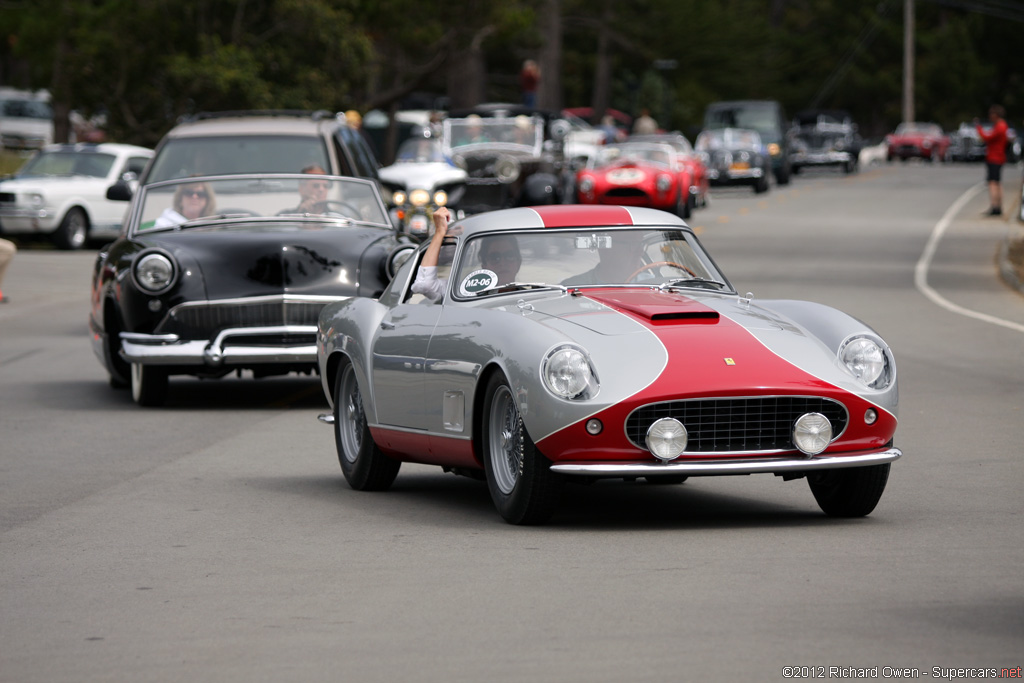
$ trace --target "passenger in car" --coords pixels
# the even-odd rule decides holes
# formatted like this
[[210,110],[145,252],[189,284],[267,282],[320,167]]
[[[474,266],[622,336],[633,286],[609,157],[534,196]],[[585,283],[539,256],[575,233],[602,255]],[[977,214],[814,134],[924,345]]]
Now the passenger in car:
[[154,228],[172,227],[205,216],[214,214],[216,210],[216,203],[213,191],[209,184],[200,182],[180,185],[175,192],[172,202],[172,206],[167,208],[155,221]]

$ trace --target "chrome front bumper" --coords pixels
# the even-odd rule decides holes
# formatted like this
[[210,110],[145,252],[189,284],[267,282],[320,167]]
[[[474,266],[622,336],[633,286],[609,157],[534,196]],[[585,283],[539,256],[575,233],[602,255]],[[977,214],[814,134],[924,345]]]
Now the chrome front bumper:
[[579,463],[556,463],[549,467],[551,471],[566,475],[609,477],[652,477],[666,475],[683,475],[687,476],[767,473],[780,474],[839,468],[848,468],[883,464],[893,462],[902,456],[902,450],[895,448],[885,450],[833,456],[817,456],[806,458],[789,457],[777,458],[730,458],[676,461],[665,463],[601,462]]
[[[213,340],[182,340],[175,334],[155,335],[126,332],[121,332],[121,355],[127,362],[145,365],[202,365],[217,367],[266,363],[315,363],[317,359],[316,342],[317,327],[305,325],[230,328],[220,331]],[[272,345],[232,344],[235,340],[266,335],[301,335],[309,338],[311,342],[286,345]]]

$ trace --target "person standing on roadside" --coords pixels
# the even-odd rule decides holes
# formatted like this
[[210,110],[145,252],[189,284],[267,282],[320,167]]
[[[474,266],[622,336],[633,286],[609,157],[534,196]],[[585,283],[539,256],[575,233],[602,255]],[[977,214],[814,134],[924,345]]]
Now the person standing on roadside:
[[536,106],[536,99],[540,78],[540,70],[536,60],[529,59],[524,61],[519,78],[520,87],[522,95],[522,103],[527,107],[532,108]]
[[986,143],[986,172],[990,201],[990,207],[983,215],[990,216],[1002,216],[1002,207],[1001,170],[1006,161],[1006,149],[1008,126],[1005,120],[1005,110],[1001,105],[995,104],[989,108],[989,119],[992,123],[991,130],[986,132],[981,126],[979,121],[975,118],[975,126],[981,138]]
[[[0,238],[0,286],[2,284],[7,266],[13,258],[17,250],[16,244],[6,239]],[[5,303],[9,300],[3,294],[0,288],[0,303]]]

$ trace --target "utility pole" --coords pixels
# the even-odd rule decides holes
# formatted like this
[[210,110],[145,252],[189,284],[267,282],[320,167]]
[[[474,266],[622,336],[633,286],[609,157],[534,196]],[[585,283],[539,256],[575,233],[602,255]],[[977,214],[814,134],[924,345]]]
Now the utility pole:
[[914,32],[915,0],[904,0],[904,65],[903,102],[902,113],[904,122],[911,122],[915,120],[914,101]]

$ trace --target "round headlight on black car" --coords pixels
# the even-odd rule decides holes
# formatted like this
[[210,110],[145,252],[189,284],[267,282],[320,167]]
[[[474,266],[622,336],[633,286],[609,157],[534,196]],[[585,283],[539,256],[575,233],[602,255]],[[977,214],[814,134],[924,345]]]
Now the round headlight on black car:
[[385,267],[385,271],[388,281],[392,279],[404,263],[412,256],[415,251],[415,246],[407,244],[398,247],[388,256]]
[[132,277],[134,282],[139,289],[151,295],[159,295],[169,290],[176,283],[178,276],[178,268],[171,254],[161,251],[153,250],[142,252],[136,257],[132,267]]
[[493,168],[495,177],[502,183],[507,184],[511,183],[518,179],[520,172],[520,166],[517,160],[513,157],[505,156],[496,161]]

